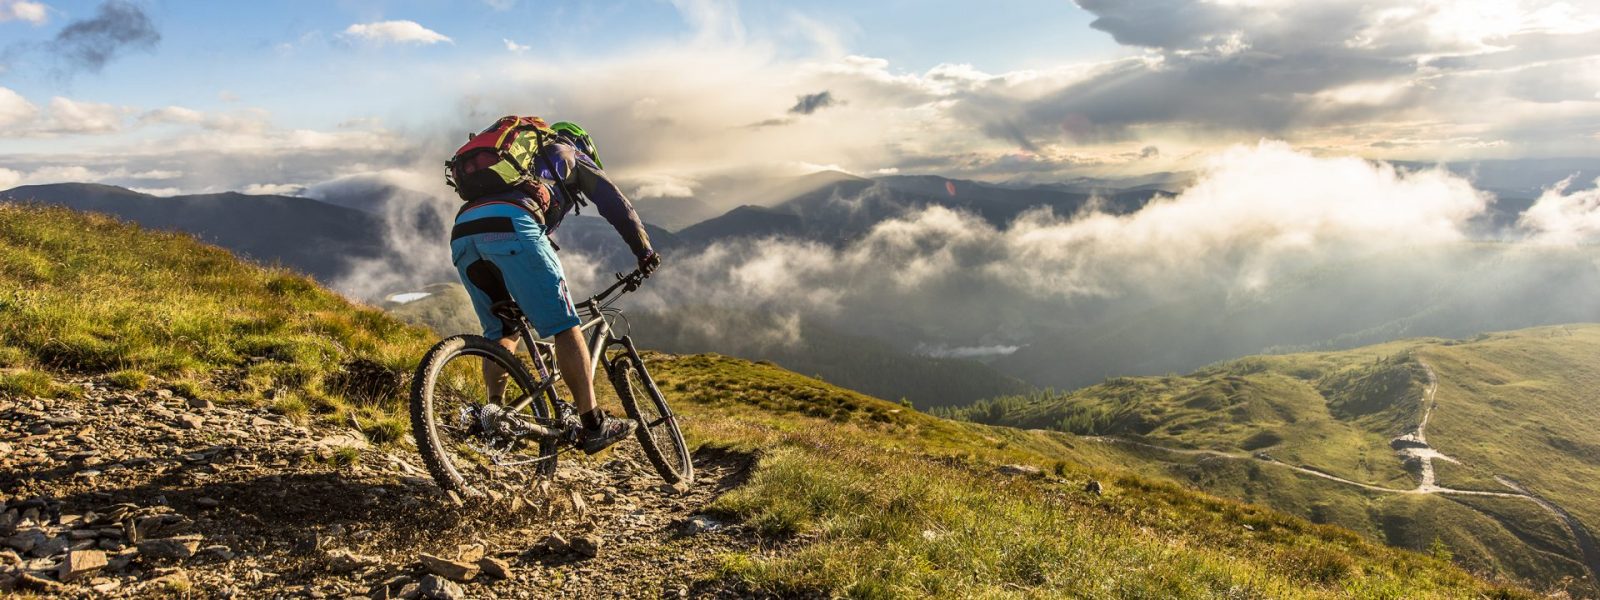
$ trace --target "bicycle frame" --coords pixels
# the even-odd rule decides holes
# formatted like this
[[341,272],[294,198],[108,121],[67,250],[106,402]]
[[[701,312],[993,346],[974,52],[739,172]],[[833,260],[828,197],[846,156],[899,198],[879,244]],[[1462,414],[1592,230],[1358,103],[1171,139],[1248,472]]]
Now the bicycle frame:
[[[613,328],[604,310],[609,305],[604,300],[619,288],[629,291],[636,288],[642,277],[636,272],[628,276],[618,275],[618,283],[577,305],[583,312],[583,322],[579,325],[580,334],[587,334],[587,346],[591,356],[588,370],[592,386],[594,376],[606,353],[614,346],[620,346],[634,356],[637,352],[630,336],[613,337]],[[559,367],[547,364],[547,356],[552,360],[555,356],[554,344],[534,338],[534,330],[523,315],[517,314],[516,319],[520,328],[519,336],[528,349],[538,374],[534,389],[525,396],[507,407],[510,412],[517,413],[528,407],[542,392],[553,406],[558,399],[555,390],[555,384],[562,379]],[[606,368],[609,376],[611,367],[607,361]]]

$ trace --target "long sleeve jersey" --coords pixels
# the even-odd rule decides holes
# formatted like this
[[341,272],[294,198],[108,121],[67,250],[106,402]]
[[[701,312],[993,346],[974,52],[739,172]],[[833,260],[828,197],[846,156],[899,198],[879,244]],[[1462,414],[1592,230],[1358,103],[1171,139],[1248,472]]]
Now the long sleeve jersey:
[[553,229],[557,227],[567,211],[578,205],[578,199],[566,197],[569,191],[580,194],[595,206],[602,217],[606,219],[625,241],[636,257],[643,258],[653,251],[647,232],[632,205],[620,189],[592,159],[571,145],[561,142],[546,144],[541,150],[541,159],[535,162],[540,177],[548,181],[561,182],[551,191],[557,196],[559,209],[555,209],[545,215],[547,228]]

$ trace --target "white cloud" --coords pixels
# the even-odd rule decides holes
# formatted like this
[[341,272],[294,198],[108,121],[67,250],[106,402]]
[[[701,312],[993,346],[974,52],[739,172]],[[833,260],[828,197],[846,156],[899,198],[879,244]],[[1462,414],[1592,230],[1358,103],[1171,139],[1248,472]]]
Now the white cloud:
[[23,174],[17,171],[0,167],[0,190],[6,190],[20,185],[23,180]]
[[82,134],[115,132],[121,129],[126,109],[109,104],[73,100],[68,98],[58,96],[51,99],[48,107],[49,113],[49,122],[45,129],[50,133]]
[[417,22],[406,20],[391,20],[368,23],[353,24],[344,30],[344,35],[349,37],[380,44],[392,43],[399,44],[418,44],[429,45],[442,42],[453,43],[452,39],[439,33],[424,27]]
[[38,108],[33,104],[16,92],[7,88],[0,87],[0,133],[12,125],[31,119],[38,114]]
[[0,22],[15,20],[25,21],[37,26],[46,23],[50,9],[46,4],[25,0],[0,0]]
[[695,182],[686,178],[667,175],[653,175],[641,179],[634,191],[632,197],[637,199],[660,198],[687,198],[693,196]]
[[150,170],[127,174],[127,178],[149,180],[170,180],[180,178],[184,176],[184,172],[175,170],[154,169]]
[[243,194],[260,195],[288,195],[286,196],[298,195],[304,192],[305,188],[304,186],[292,184],[258,184],[250,184],[241,190]]
[[[1600,187],[1594,187],[1567,193],[1573,180],[1569,178],[1544,191],[1541,196],[1519,219],[1519,226],[1531,233],[1535,241],[1554,244],[1600,243]],[[1595,184],[1600,186],[1600,179]]]
[[515,53],[523,53],[530,49],[531,46],[520,44],[510,39],[503,39],[504,47],[509,51]]
[[205,120],[205,116],[202,112],[189,108],[177,106],[170,106],[147,111],[138,117],[139,123],[168,123],[191,124],[201,123]]

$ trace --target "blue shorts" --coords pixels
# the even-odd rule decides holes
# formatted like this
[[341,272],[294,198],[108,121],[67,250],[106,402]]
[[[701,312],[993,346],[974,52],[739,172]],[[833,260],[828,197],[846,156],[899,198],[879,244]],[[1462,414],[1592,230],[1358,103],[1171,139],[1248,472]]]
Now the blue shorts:
[[514,334],[489,309],[493,302],[489,293],[475,285],[468,277],[467,268],[479,260],[487,261],[499,270],[507,291],[522,310],[540,337],[548,337],[579,325],[581,320],[570,298],[562,267],[543,226],[519,208],[501,205],[491,205],[471,210],[457,218],[457,223],[492,217],[508,217],[515,223],[515,232],[484,233],[462,237],[451,242],[452,260],[471,299],[486,338],[497,340]]

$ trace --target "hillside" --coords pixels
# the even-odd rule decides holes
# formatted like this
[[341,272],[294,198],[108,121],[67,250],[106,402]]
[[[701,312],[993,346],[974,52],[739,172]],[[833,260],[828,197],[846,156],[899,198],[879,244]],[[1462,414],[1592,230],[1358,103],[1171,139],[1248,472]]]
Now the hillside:
[[1219,364],[1185,376],[1117,378],[1078,391],[998,398],[947,414],[990,424],[1055,429],[1099,438],[1128,452],[1132,463],[1224,496],[1262,503],[1318,521],[1342,525],[1376,540],[1414,549],[1441,548],[1475,569],[1512,575],[1537,587],[1560,587],[1589,598],[1600,594],[1593,583],[1600,561],[1591,533],[1600,520],[1600,485],[1591,477],[1600,464],[1600,414],[1595,401],[1600,385],[1600,325],[1574,325],[1485,335],[1466,341],[1430,339],[1401,341],[1349,351],[1253,357]]
[[[425,586],[436,597],[746,596],[957,597],[984,596],[1200,597],[1532,597],[1527,592],[1478,580],[1439,557],[1390,549],[1341,530],[1122,472],[1087,467],[1119,459],[1102,444],[1060,435],[945,421],[766,365],[715,356],[651,355],[661,384],[680,409],[703,476],[686,492],[661,490],[643,473],[631,442],[591,460],[569,460],[549,490],[457,507],[417,474],[398,411],[401,378],[431,337],[368,308],[354,306],[292,274],[251,266],[179,234],[157,233],[63,210],[0,206],[0,280],[16,292],[0,300],[0,485],[6,550],[0,552],[0,585],[50,595],[233,597],[407,595]],[[423,552],[487,565],[458,585],[424,574]],[[1082,491],[1091,478],[1103,485],[1103,494]]]
[[299,197],[229,193],[159,197],[112,186],[93,184],[55,184],[24,186],[0,192],[0,202],[35,202],[110,214],[151,228],[184,231],[262,263],[278,263],[327,283],[345,274],[352,261],[377,257],[384,254],[387,225],[382,217],[366,211],[343,207]]

